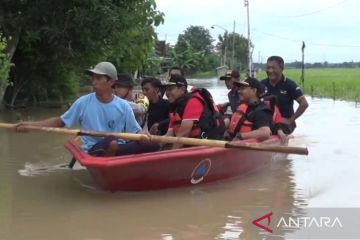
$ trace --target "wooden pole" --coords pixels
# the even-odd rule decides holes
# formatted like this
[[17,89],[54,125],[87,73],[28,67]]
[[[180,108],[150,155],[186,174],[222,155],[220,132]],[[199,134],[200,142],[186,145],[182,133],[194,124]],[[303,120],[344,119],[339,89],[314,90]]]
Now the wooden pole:
[[[127,140],[136,141],[153,142],[162,143],[179,144],[195,146],[222,147],[220,148],[234,148],[252,150],[261,151],[278,152],[292,154],[308,155],[308,149],[300,147],[278,146],[267,145],[263,144],[253,144],[238,142],[231,142],[219,140],[201,139],[193,138],[177,137],[163,136],[140,134],[130,133],[108,132],[92,131],[76,129],[58,128],[50,127],[28,126],[25,128],[32,131],[42,131],[52,133],[58,133],[70,135],[81,136],[83,135],[97,137],[103,137],[112,136],[123,139]],[[17,124],[0,123],[0,128],[7,128],[14,129]]]

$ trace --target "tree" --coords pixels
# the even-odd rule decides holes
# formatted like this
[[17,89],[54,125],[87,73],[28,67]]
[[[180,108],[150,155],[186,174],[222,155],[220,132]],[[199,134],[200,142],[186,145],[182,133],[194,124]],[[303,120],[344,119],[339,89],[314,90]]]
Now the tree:
[[201,26],[190,26],[185,30],[183,34],[179,34],[177,43],[176,43],[175,47],[171,52],[171,58],[175,65],[181,66],[185,69],[187,73],[195,73],[200,71],[209,70],[213,68],[213,66],[209,66],[214,62],[209,60],[209,56],[212,55],[212,51],[213,47],[212,42],[214,41],[211,36],[209,30]]
[[[248,63],[248,40],[243,36],[237,33],[227,33],[227,32],[223,35],[219,35],[218,40],[219,38],[219,41],[217,45],[218,50],[224,55],[224,54],[226,50],[226,55],[227,57],[225,65],[230,66],[234,69],[238,69],[240,70],[247,69]],[[232,54],[234,54],[234,59],[232,59]]]
[[153,26],[157,26],[163,22],[163,14],[156,10],[155,0],[135,0],[131,1],[117,0],[65,0],[61,1],[49,0],[39,0],[35,1],[23,0],[2,0],[0,11],[0,30],[7,39],[7,52],[15,66],[11,74],[12,85],[7,88],[5,97],[9,105],[13,106],[17,97],[33,101],[44,100],[51,98],[62,99],[75,93],[78,80],[82,76],[78,73],[100,61],[108,60],[113,61],[119,70],[125,72],[133,72],[146,66],[148,52],[153,48],[155,37]]
[[0,33],[0,110],[2,106],[1,103],[1,101],[3,98],[5,91],[6,88],[8,84],[8,77],[11,64],[9,58],[5,52],[6,46],[5,40],[3,38]]
[[208,55],[211,51],[213,47],[212,43],[214,40],[211,36],[209,30],[201,26],[190,26],[185,30],[183,34],[179,34],[177,42],[175,46],[176,51],[179,52],[183,52],[188,48],[187,44],[190,44],[193,49],[194,52],[203,52]]
[[192,71],[199,61],[201,53],[203,52],[194,52],[194,48],[189,44],[191,43],[185,42],[186,48],[184,51],[180,52],[177,51],[176,48],[172,48],[170,52],[171,65],[180,67],[186,71],[188,73]]

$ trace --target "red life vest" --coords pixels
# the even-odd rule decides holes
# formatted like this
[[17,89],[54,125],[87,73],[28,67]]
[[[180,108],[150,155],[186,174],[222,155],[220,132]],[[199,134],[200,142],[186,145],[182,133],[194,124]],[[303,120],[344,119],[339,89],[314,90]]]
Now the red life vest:
[[[280,124],[282,121],[282,116],[279,109],[277,105],[274,105],[273,110],[272,108],[273,112],[273,120],[274,124]],[[265,104],[271,108],[271,105],[270,101],[264,101]]]
[[282,116],[280,110],[278,106],[278,103],[277,96],[273,95],[269,95],[264,97],[263,96],[262,101],[269,107],[270,107],[273,112],[273,121],[275,125],[278,124],[280,124],[282,121]]
[[178,133],[181,125],[183,114],[186,106],[188,102],[191,98],[195,98],[199,100],[204,106],[204,110],[200,117],[199,121],[195,121],[191,131],[189,137],[194,138],[198,138],[221,139],[225,130],[223,119],[213,101],[210,93],[205,89],[196,89],[189,94],[188,94],[178,101],[175,108],[170,113],[170,122],[172,122],[175,135]]
[[[182,120],[182,116],[185,108],[190,99],[195,97],[196,98],[201,101],[201,102],[204,106],[204,101],[200,94],[193,94],[190,96],[183,100],[178,102],[178,106],[176,108],[174,112],[170,112],[170,121],[173,125],[173,130],[175,135],[177,135],[179,131],[181,124]],[[193,126],[189,135],[189,137],[194,138],[200,137],[201,133],[201,131],[197,123],[199,121],[195,121]]]

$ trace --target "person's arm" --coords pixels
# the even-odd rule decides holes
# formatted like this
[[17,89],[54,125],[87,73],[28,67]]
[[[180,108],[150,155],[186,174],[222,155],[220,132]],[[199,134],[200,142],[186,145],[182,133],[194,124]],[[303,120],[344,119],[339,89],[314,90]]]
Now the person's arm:
[[134,113],[130,105],[128,104],[124,104],[125,114],[125,127],[124,131],[127,133],[138,133],[142,130],[140,126],[136,120],[135,117]]
[[272,116],[272,112],[270,111],[264,110],[266,111],[256,111],[253,115],[253,116],[251,120],[253,122],[253,126],[255,130],[249,132],[243,133],[237,133],[237,134],[233,140],[242,140],[254,138],[258,140],[259,141],[263,141],[268,139],[271,135]]
[[[199,99],[195,98],[191,98],[187,103],[184,110],[183,117],[181,124],[178,131],[176,135],[176,137],[189,137],[195,122],[200,120],[201,115],[204,111],[204,106],[203,104]],[[180,144],[173,144],[173,149],[181,148],[184,145]]]
[[266,126],[264,126],[250,132],[242,133],[238,133],[233,140],[242,140],[254,138],[258,140],[258,141],[262,141],[266,140],[271,136],[271,132],[270,127]]
[[303,95],[296,99],[296,100],[299,104],[299,105],[294,114],[289,118],[289,122],[293,122],[303,114],[308,107],[309,106],[307,101],[304,95]]
[[168,127],[169,123],[169,119],[164,119],[166,120],[163,120],[153,124],[150,129],[149,132],[152,134],[156,134],[160,131],[159,130],[163,128],[163,125],[167,125]]
[[60,117],[55,117],[51,118],[39,121],[27,121],[18,123],[15,127],[16,131],[24,131],[28,130],[26,128],[30,126],[47,127],[64,127],[65,125],[61,119]]
[[291,124],[292,123],[304,113],[308,106],[308,103],[301,89],[295,82],[291,81],[289,81],[289,85],[288,89],[290,97],[295,100],[299,103],[299,105],[294,114],[288,119],[283,119],[286,120],[282,122],[289,124]]
[[229,102],[225,102],[227,103],[217,104],[217,107],[222,114],[224,114],[227,110],[228,106],[230,106],[230,103]]
[[[176,137],[189,137],[190,134],[193,126],[194,125],[194,121],[190,120],[183,120],[181,123],[180,127],[177,133]],[[172,149],[177,149],[183,147],[183,144],[173,144]]]

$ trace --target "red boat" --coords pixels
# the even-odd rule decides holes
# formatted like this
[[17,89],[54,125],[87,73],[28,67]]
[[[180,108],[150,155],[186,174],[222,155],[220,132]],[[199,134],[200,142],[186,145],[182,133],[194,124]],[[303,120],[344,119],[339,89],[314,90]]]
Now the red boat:
[[[79,163],[87,168],[96,181],[102,188],[112,191],[138,191],[151,190],[189,186],[207,183],[241,176],[268,166],[273,158],[280,153],[243,149],[236,149],[212,147],[192,147],[174,150],[169,150],[143,154],[109,157],[94,157],[82,151],[74,139],[66,143],[65,146]],[[261,144],[280,145],[280,141],[275,135]],[[256,141],[244,141],[250,143],[256,143]]]

